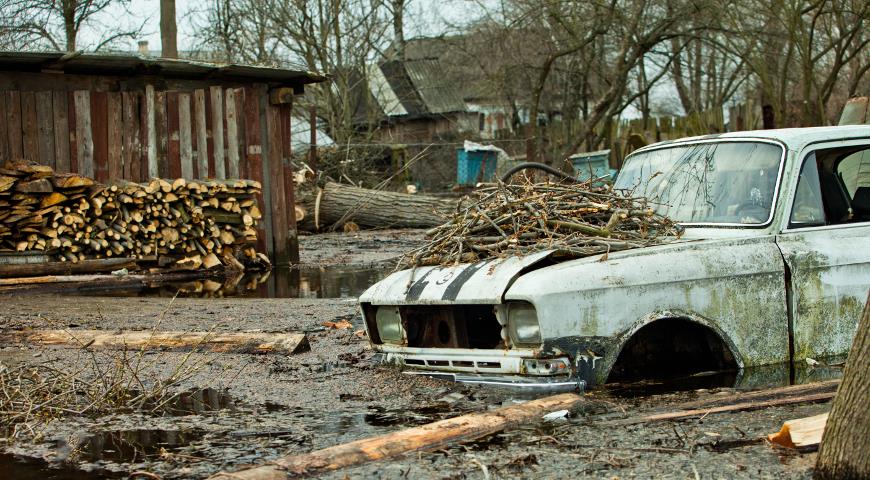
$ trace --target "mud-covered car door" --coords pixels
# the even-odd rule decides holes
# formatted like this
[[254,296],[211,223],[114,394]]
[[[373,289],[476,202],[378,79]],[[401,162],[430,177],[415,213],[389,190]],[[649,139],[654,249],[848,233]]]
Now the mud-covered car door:
[[870,285],[870,144],[864,140],[839,142],[819,146],[804,155],[797,186],[787,210],[788,224],[777,240],[787,265],[786,282],[789,286],[795,360],[845,354],[849,349]]

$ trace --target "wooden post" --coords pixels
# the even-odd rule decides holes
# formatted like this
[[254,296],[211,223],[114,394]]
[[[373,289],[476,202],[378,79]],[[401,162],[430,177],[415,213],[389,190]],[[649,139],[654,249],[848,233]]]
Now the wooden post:
[[267,151],[264,157],[264,193],[267,198],[267,216],[271,218],[273,253],[273,263],[277,265],[284,265],[290,262],[288,209],[284,190],[283,147],[282,125],[279,106],[267,102],[266,107]]
[[207,132],[205,98],[205,91],[201,89],[194,90],[194,104],[195,122],[196,138],[197,168],[196,175],[201,179],[209,178],[208,165]]
[[213,146],[213,151],[215,167],[215,179],[226,179],[223,121],[223,101],[222,88],[219,86],[211,86],[210,91]]
[[159,177],[159,172],[157,160],[157,140],[156,117],[156,104],[155,93],[153,85],[146,85],[145,90],[145,101],[147,129],[147,173],[146,180]]
[[[262,92],[260,88],[252,87],[244,89],[245,136],[247,145],[246,154],[246,162],[248,169],[248,177],[259,182],[266,188],[266,184],[263,174],[263,164],[262,159],[263,149],[262,145],[263,131],[260,112]],[[257,230],[257,250],[266,252],[270,258],[272,253],[271,230],[271,218],[266,214]],[[264,193],[259,193],[257,197],[258,204],[267,212]],[[270,232],[268,242],[266,232]]]
[[279,106],[282,124],[282,143],[284,147],[283,178],[286,201],[286,211],[288,215],[288,237],[289,259],[292,264],[299,263],[300,259],[299,253],[298,232],[295,208],[295,196],[294,173],[292,162],[292,144],[292,131],[291,127],[292,121],[292,102],[288,104],[283,104]]
[[227,140],[227,174],[228,178],[240,178],[239,171],[239,145],[236,94],[236,89],[230,88],[226,90],[225,100],[226,98],[226,114],[227,130],[226,134]]
[[310,106],[310,134],[309,157],[309,166],[313,171],[316,177],[318,169],[317,144],[317,123],[316,106]]

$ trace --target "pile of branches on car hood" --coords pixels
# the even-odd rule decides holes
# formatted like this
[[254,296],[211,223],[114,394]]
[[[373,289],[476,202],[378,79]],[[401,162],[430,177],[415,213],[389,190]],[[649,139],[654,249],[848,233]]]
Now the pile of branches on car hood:
[[590,181],[571,184],[531,183],[487,185],[475,191],[471,199],[463,202],[450,221],[427,232],[428,243],[403,255],[398,268],[437,265],[453,265],[512,255],[524,255],[540,251],[554,249],[564,256],[582,257],[665,243],[679,238],[683,229],[669,219],[655,213],[647,199],[633,197],[626,192],[613,190],[611,186]]

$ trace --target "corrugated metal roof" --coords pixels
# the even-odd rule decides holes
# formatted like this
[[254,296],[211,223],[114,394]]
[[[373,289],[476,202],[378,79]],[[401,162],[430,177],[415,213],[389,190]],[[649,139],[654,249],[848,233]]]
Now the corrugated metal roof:
[[47,70],[73,74],[130,76],[153,75],[171,78],[198,80],[253,81],[259,82],[301,85],[326,81],[327,77],[321,74],[302,70],[231,64],[218,64],[186,60],[157,58],[126,54],[104,54],[73,52],[7,52],[0,52],[0,70],[28,71],[39,72]]
[[466,111],[466,106],[455,84],[446,78],[443,74],[444,70],[437,59],[424,59],[404,62],[406,72],[429,113],[438,114]]

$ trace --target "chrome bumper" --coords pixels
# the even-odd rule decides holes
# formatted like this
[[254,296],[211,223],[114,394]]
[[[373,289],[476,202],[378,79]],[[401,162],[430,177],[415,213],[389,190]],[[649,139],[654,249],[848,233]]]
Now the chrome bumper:
[[502,376],[496,375],[467,374],[448,372],[426,371],[404,371],[403,373],[410,375],[419,375],[462,383],[484,385],[527,391],[566,392],[584,392],[587,383],[583,380],[567,378],[539,377],[530,377],[506,375]]
[[[500,351],[460,349],[431,349],[381,346],[382,350],[374,355],[374,362],[395,365],[406,369],[404,373],[412,375],[421,375],[463,383],[486,385],[508,388],[524,391],[585,391],[586,381],[576,376],[576,369],[569,367],[567,358],[549,359],[537,359],[535,350],[508,350]],[[554,369],[535,372],[534,367],[539,364],[548,367],[556,363],[564,363],[567,368]]]

